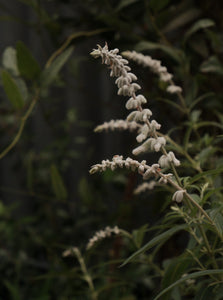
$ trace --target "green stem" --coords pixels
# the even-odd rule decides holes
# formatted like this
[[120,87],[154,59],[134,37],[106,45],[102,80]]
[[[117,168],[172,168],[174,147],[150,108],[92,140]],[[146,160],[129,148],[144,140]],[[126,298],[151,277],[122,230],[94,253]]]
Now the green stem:
[[87,283],[89,287],[89,289],[91,293],[92,300],[96,300],[98,299],[97,294],[95,290],[95,289],[92,278],[91,277],[87,270],[87,268],[84,260],[79,249],[76,247],[72,249],[73,254],[74,253],[78,260],[83,274],[84,276],[84,278]]
[[219,268],[216,261],[210,246],[209,242],[207,238],[207,236],[202,226],[200,225],[198,225],[198,227],[204,240],[204,242],[205,244],[209,255],[211,256],[212,262],[214,269],[219,269]]
[[25,114],[21,119],[21,120],[18,132],[17,133],[13,140],[0,154],[0,159],[1,159],[9,152],[13,149],[18,142],[24,129],[25,125],[27,120],[31,114],[38,100],[39,96],[39,90],[37,90],[35,95],[32,101],[31,102],[29,107]]

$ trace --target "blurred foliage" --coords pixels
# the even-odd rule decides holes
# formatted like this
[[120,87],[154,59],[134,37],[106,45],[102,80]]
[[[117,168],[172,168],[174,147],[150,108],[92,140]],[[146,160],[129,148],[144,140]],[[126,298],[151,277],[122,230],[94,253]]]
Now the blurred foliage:
[[[193,188],[193,183],[203,178],[195,173],[199,165],[205,170],[218,169],[214,175],[215,187],[220,193],[222,184],[221,172],[222,162],[222,135],[223,118],[222,103],[223,87],[222,83],[223,63],[223,5],[220,1],[194,0],[173,1],[169,0],[74,0],[17,0],[16,2],[32,16],[31,21],[24,19],[6,3],[2,4],[0,20],[3,27],[6,21],[34,32],[39,37],[41,52],[38,57],[32,43],[28,45],[18,36],[14,44],[2,49],[1,76],[2,93],[0,106],[1,118],[1,166],[17,177],[17,184],[4,180],[1,186],[0,219],[1,244],[0,248],[1,266],[0,298],[9,299],[92,299],[80,265],[74,257],[63,258],[61,253],[71,245],[81,247],[86,264],[95,284],[99,299],[111,299],[133,300],[153,299],[157,293],[179,279],[187,271],[195,267],[182,252],[188,235],[178,236],[178,227],[168,233],[168,242],[163,246],[162,242],[167,240],[167,236],[159,236],[159,244],[148,245],[156,249],[147,256],[141,255],[132,264],[119,268],[124,259],[140,248],[144,242],[155,235],[143,225],[155,223],[166,214],[170,200],[162,189],[156,193],[137,198],[132,194],[138,180],[136,175],[125,172],[114,174],[108,171],[99,178],[89,179],[86,170],[96,155],[95,145],[89,144],[88,139],[83,133],[91,131],[97,116],[92,120],[81,120],[79,114],[79,108],[74,99],[72,106],[65,105],[67,91],[74,92],[66,78],[74,78],[78,81],[86,63],[91,64],[86,48],[89,53],[97,41],[107,41],[110,47],[141,51],[163,61],[184,91],[187,113],[177,112],[175,98],[166,95],[164,86],[145,69],[135,67],[137,75],[144,83],[144,94],[153,100],[152,107],[172,139],[183,145],[174,150],[183,155],[185,150],[196,159],[193,167],[185,161],[183,166],[191,178],[183,178],[184,182]],[[215,299],[220,299],[223,290],[210,285],[205,280],[198,282],[197,287],[187,284],[186,279],[181,287],[177,286],[172,290],[171,299],[196,299],[210,299],[215,291]],[[100,229],[110,224],[126,228],[131,233],[101,243],[90,252],[85,252],[85,245],[95,230]],[[204,201],[215,201],[214,192],[204,187],[200,192],[205,194]],[[164,222],[156,230],[170,230],[174,218]],[[39,134],[35,134],[35,116],[44,125]],[[84,49],[82,56],[75,55],[76,48]],[[161,282],[157,272],[165,274]],[[94,105],[100,107],[100,99]],[[75,138],[72,132],[80,132]],[[219,226],[221,230],[221,220],[219,216]],[[199,131],[199,140],[195,134]],[[154,257],[156,265],[151,262]]]

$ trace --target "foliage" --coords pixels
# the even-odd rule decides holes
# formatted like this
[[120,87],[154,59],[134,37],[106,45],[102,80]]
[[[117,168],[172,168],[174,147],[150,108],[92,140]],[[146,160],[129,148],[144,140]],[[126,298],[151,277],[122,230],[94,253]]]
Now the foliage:
[[[217,1],[121,0],[79,1],[61,0],[41,1],[16,0],[17,4],[32,14],[32,21],[24,20],[5,4],[2,7],[1,23],[8,22],[24,27],[39,36],[41,53],[37,53],[32,45],[18,37],[13,45],[8,45],[2,52],[1,77],[2,90],[1,99],[1,169],[16,176],[16,182],[4,179],[0,187],[1,191],[0,214],[1,246],[0,251],[2,280],[0,286],[0,298],[9,299],[159,299],[221,299],[222,291],[222,129],[223,125],[222,98],[222,32],[221,3]],[[182,162],[174,176],[174,183],[189,193],[183,204],[171,203],[176,186],[162,185],[136,196],[134,191],[140,181],[140,175],[124,170],[113,172],[109,170],[99,176],[88,177],[87,169],[94,160],[104,158],[102,141],[98,147],[88,136],[93,123],[101,121],[100,111],[109,110],[109,117],[113,118],[119,109],[119,116],[125,116],[125,109],[116,105],[113,89],[108,92],[112,102],[106,103],[89,94],[88,106],[97,108],[98,115],[92,115],[90,120],[83,120],[76,98],[70,107],[66,98],[67,93],[74,93],[70,77],[83,85],[81,74],[86,74],[86,65],[91,65],[95,70],[91,79],[94,83],[99,71],[88,54],[95,45],[95,40],[108,42],[109,47],[123,50],[135,50],[160,60],[174,76],[174,81],[184,90],[180,95],[166,93],[167,84],[148,70],[131,61],[131,66],[142,84],[144,94],[149,100],[149,106],[162,126],[162,132],[167,141],[167,151],[173,151]],[[124,156],[129,156],[136,143],[131,137],[127,136],[122,149]],[[98,229],[97,244],[86,251],[87,242]],[[157,153],[149,153],[143,156],[149,163],[157,159]],[[35,131],[35,120],[44,125],[38,136]],[[111,140],[116,140],[116,133],[108,133]],[[90,82],[84,82],[84,90],[88,90]],[[107,139],[102,135],[98,134],[97,141]],[[119,230],[109,228],[118,224]],[[78,57],[78,48],[84,52]],[[103,85],[98,78],[97,86]]]

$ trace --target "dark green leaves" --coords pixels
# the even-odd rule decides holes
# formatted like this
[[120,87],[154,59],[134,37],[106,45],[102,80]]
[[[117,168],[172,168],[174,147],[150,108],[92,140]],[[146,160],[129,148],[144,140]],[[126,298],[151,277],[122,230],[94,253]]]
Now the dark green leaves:
[[22,76],[27,79],[32,79],[30,80],[37,79],[39,76],[41,71],[39,65],[35,59],[34,58],[29,49],[20,41],[18,41],[16,46],[17,62],[19,71],[21,75]]
[[15,81],[12,77],[7,71],[3,70],[1,73],[1,77],[4,90],[7,96],[14,108],[19,109],[23,107],[24,105],[24,100],[18,86]]
[[160,297],[169,291],[173,288],[190,279],[198,278],[202,276],[209,276],[219,274],[223,274],[223,269],[218,269],[220,270],[208,270],[195,272],[185,276],[180,279],[176,281],[172,284],[170,285],[166,288],[153,299],[155,300],[160,299]]

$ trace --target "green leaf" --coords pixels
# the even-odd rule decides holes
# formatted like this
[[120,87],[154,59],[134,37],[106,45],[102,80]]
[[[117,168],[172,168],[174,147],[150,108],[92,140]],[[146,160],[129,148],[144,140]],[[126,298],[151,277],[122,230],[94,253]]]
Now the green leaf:
[[220,234],[221,237],[223,233],[223,217],[221,213],[220,214],[219,209],[214,209],[209,212],[209,215],[215,224],[217,229]]
[[45,68],[42,74],[41,79],[41,83],[43,87],[47,87],[48,86],[54,81],[62,67],[63,67],[70,57],[73,51],[74,46],[73,48],[72,46],[67,49],[54,60],[49,67]]
[[24,105],[24,100],[22,96],[18,86],[14,80],[11,76],[7,71],[3,70],[1,73],[1,77],[3,85],[3,87],[7,96],[14,108],[19,109],[23,107]]
[[204,61],[200,67],[200,71],[204,73],[215,73],[221,75],[223,75],[223,66],[219,60],[216,56],[211,56],[208,60]]
[[62,178],[57,168],[54,164],[52,164],[50,170],[51,168],[51,175],[52,187],[55,195],[58,200],[62,200],[67,198],[67,191]]
[[177,232],[181,230],[186,230],[188,227],[187,223],[182,225],[178,225],[170,229],[159,235],[154,238],[141,248],[130,256],[131,257],[127,258],[121,266],[123,266],[130,262],[131,261],[139,255],[150,249],[156,245],[168,239]]
[[212,158],[212,154],[213,154],[219,149],[216,147],[209,146],[203,149],[202,150],[198,155],[196,155],[195,159],[200,162],[200,164],[202,167],[204,163],[205,164],[208,161],[211,156]]
[[196,194],[192,193],[194,194],[189,194],[194,201],[198,203],[202,202],[201,201],[200,197]]
[[192,108],[200,102],[207,98],[215,96],[215,93],[211,92],[207,92],[209,93],[204,94],[197,98],[192,102],[190,106],[190,110],[192,110]]
[[19,74],[19,72],[17,64],[16,50],[12,47],[7,47],[4,51],[2,57],[2,61],[3,67],[9,71],[9,72],[15,76],[18,76]]
[[159,299],[160,297],[169,291],[173,288],[190,279],[198,278],[198,277],[219,274],[223,274],[223,269],[218,269],[220,270],[208,270],[195,272],[185,276],[182,278],[176,281],[172,284],[160,292],[154,299],[155,300]]
[[186,32],[185,37],[185,41],[193,34],[198,31],[198,30],[203,29],[210,27],[215,26],[215,22],[213,20],[209,19],[202,19],[194,23],[191,28]]
[[26,83],[22,78],[17,77],[15,78],[14,79],[14,80],[19,89],[22,96],[25,102],[27,101],[29,96],[28,89]]
[[157,12],[161,10],[167,6],[171,0],[158,0],[160,1],[154,0],[150,0],[149,2],[149,6],[155,11]]
[[119,4],[116,9],[117,12],[130,5],[134,3],[140,1],[138,0],[123,0],[119,2]]
[[29,49],[20,41],[18,41],[16,47],[17,62],[19,71],[21,75],[28,79],[37,79],[39,76],[41,71],[40,67],[38,63],[33,56]]
[[145,50],[160,50],[167,54],[172,58],[179,63],[181,62],[184,55],[182,51],[178,49],[174,48],[164,45],[147,41],[141,41],[135,46],[135,50],[139,52],[141,52]]
[[132,236],[133,234],[133,238],[135,243],[138,248],[140,248],[142,244],[143,240],[144,237],[146,232],[147,232],[148,225],[146,224],[144,225],[137,230],[134,230]]
[[195,175],[195,176],[190,179],[189,184],[191,184],[206,176],[211,175],[217,175],[223,172],[223,167],[221,167],[219,168],[207,171],[205,171],[200,174]]
[[[187,257],[184,255],[185,256],[180,256],[171,260],[171,262],[170,262],[165,270],[164,275],[162,282],[162,289],[167,287],[171,284],[177,280],[184,274],[185,274],[187,269],[191,262],[191,259]],[[164,298],[163,296],[162,300],[166,300],[170,299],[170,296],[168,292]]]
[[193,20],[197,18],[200,13],[201,12],[197,9],[193,8],[188,10],[180,14],[175,18],[170,21],[169,24],[165,25],[165,28],[163,28],[163,32],[165,33],[178,29],[183,26],[187,24]]
[[10,294],[10,299],[15,300],[21,300],[19,286],[18,288],[17,284],[13,284],[9,281],[8,280],[4,280],[4,284],[9,292]]

